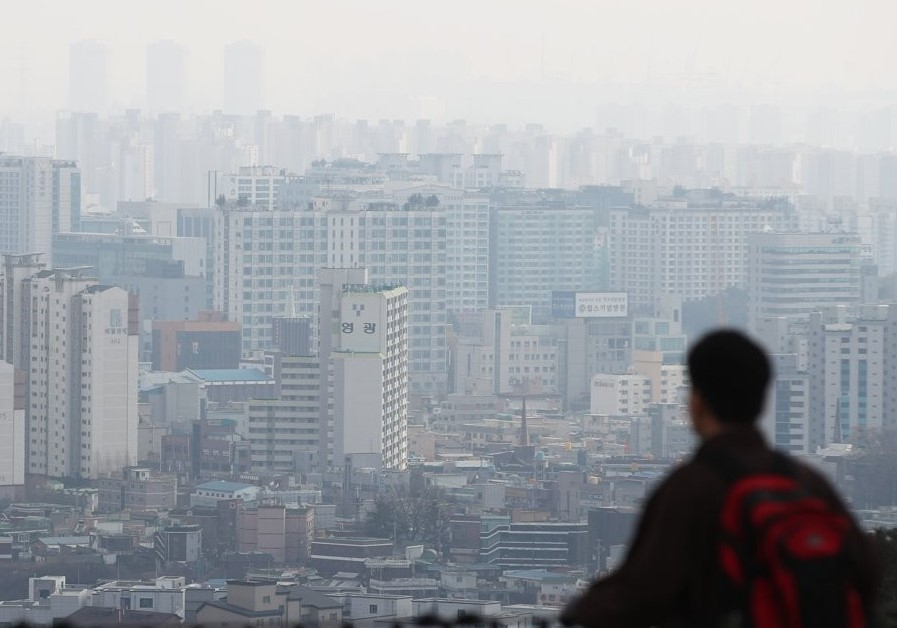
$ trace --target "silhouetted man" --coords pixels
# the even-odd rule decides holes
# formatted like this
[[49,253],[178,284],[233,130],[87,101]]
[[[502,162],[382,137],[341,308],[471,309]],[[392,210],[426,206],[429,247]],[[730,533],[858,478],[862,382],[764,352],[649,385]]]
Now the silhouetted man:
[[[829,484],[815,472],[785,456],[773,452],[755,426],[763,408],[772,368],[764,350],[738,331],[720,330],[703,337],[688,353],[688,366],[691,388],[688,406],[693,428],[702,441],[695,455],[666,478],[648,500],[624,564],[613,574],[594,583],[587,592],[564,609],[562,622],[598,628],[674,626],[688,627],[757,625],[749,606],[753,598],[736,592],[721,559],[722,521],[721,514],[724,503],[730,508],[730,490],[738,476],[765,477],[774,469],[783,470],[779,480],[790,475],[799,489],[794,494],[827,511],[822,515],[843,522],[842,547],[858,607],[850,609],[860,619],[871,607],[877,583],[877,573],[869,539],[860,531]],[[806,623],[796,620],[774,625],[791,626]],[[842,625],[863,625],[859,619]]]

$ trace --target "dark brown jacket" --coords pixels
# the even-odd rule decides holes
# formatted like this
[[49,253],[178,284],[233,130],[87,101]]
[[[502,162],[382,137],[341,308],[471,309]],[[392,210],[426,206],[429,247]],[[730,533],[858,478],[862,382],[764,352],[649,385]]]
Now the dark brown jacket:
[[[561,617],[565,623],[598,628],[677,626],[693,628],[719,625],[721,616],[720,585],[723,575],[718,565],[719,514],[727,485],[719,472],[700,459],[701,450],[707,449],[730,456],[746,471],[761,471],[772,467],[772,453],[759,432],[752,428],[739,427],[730,430],[705,442],[691,460],[674,470],[651,496],[644,510],[633,542],[623,565],[611,575],[594,583],[586,593],[568,606]],[[878,572],[869,538],[854,525],[847,549],[861,570],[860,593],[870,606],[876,589]],[[839,511],[846,512],[844,505],[826,480],[804,465],[798,465],[798,472],[807,490],[827,500]]]

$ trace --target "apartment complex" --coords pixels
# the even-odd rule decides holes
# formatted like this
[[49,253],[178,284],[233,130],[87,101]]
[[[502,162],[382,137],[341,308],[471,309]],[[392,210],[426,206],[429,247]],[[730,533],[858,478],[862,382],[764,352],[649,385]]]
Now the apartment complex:
[[316,274],[318,268],[368,268],[370,283],[402,284],[409,290],[410,344],[409,366],[412,388],[418,392],[444,393],[447,384],[446,319],[446,214],[439,206],[408,208],[394,202],[350,202],[329,198],[316,200],[307,211],[261,211],[243,208],[224,207],[215,211],[214,256],[214,306],[232,320],[241,322],[243,333],[243,353],[262,351],[272,347],[272,318],[289,315],[309,316],[317,313]]
[[369,284],[365,269],[336,269],[320,270],[319,352],[315,355],[290,355],[281,351],[265,352],[266,368],[277,382],[277,394],[269,398],[252,398],[246,407],[252,470],[285,472],[319,470],[342,465],[347,456],[362,456],[372,464],[389,468],[404,468],[407,460],[408,355],[409,306],[407,289],[401,286]]
[[[8,344],[4,347],[7,360],[27,373],[27,472],[55,477],[76,477],[93,479],[136,463],[137,451],[137,320],[136,299],[120,288],[101,285],[84,276],[81,269],[39,270],[30,277],[22,279],[21,269],[34,270],[39,264],[33,257],[7,256],[5,264],[3,326]],[[15,268],[18,260],[24,264],[23,268]]]
[[798,225],[796,216],[787,201],[722,198],[673,198],[657,200],[649,206],[610,210],[608,239],[610,289],[628,292],[631,307],[644,311],[652,311],[664,295],[676,295],[687,301],[696,300],[720,293],[731,287],[744,288],[747,283],[747,265],[750,234],[768,231],[794,231]]
[[497,206],[491,212],[489,254],[490,286],[490,307],[519,305],[532,306],[534,320],[543,321],[550,316],[552,291],[597,291],[605,288],[601,267],[602,247],[597,229],[595,210],[588,207],[509,207]]
[[49,253],[52,248],[52,240],[55,233],[72,231],[78,228],[81,209],[81,187],[80,170],[74,162],[37,157],[21,157],[0,155],[0,253]]

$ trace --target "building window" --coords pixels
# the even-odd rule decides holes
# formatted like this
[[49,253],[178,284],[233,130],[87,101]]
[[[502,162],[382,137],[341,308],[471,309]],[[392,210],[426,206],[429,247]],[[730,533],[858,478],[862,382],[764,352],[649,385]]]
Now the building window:
[[263,596],[262,600],[263,602],[263,603],[267,604],[271,602],[271,597],[269,596]]
[[153,608],[153,598],[139,598],[139,608],[145,609],[146,608]]
[[378,611],[378,605],[374,604],[370,604],[372,605],[369,605],[369,612],[372,613],[377,613]]

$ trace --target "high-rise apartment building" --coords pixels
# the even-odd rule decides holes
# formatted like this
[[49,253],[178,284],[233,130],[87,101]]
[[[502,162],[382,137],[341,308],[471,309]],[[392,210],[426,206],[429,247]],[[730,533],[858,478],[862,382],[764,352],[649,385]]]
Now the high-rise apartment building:
[[[404,469],[407,463],[408,365],[408,332],[411,315],[407,289],[399,285],[348,284],[343,287],[339,300],[338,347],[331,353],[333,401],[333,436],[334,460],[338,465],[349,455],[373,455],[380,458],[383,468]],[[326,318],[321,320],[322,327],[328,324]]]
[[365,269],[324,268],[320,270],[319,355],[291,355],[278,351],[265,352],[266,369],[277,382],[277,394],[268,399],[252,399],[247,406],[248,436],[252,469],[256,471],[285,472],[320,470],[343,465],[347,455],[386,468],[404,468],[407,460],[408,354],[408,290],[402,286],[367,284]]
[[213,237],[214,308],[243,325],[243,353],[266,350],[272,345],[272,318],[287,315],[307,316],[316,314],[316,273],[319,268],[367,268],[369,282],[374,284],[401,283],[409,289],[410,319],[410,372],[413,391],[425,394],[445,392],[447,383],[446,324],[446,213],[441,206],[406,208],[395,202],[361,202],[319,198],[305,211],[261,211],[253,208],[225,207],[217,209]]
[[209,180],[210,192],[209,204],[215,203],[222,195],[226,201],[241,205],[250,206],[260,209],[274,210],[280,207],[279,200],[279,194],[281,186],[297,182],[300,177],[285,170],[269,166],[244,166],[235,174],[209,173]]
[[82,112],[105,113],[107,100],[108,49],[102,44],[92,40],[84,40],[70,45],[69,54],[69,107],[71,111]]
[[74,162],[37,157],[0,156],[0,253],[49,253],[52,248],[52,238],[55,233],[77,230],[80,218],[81,198],[80,170]]
[[583,207],[497,207],[492,211],[489,238],[490,308],[517,305],[532,306],[534,320],[543,321],[550,316],[552,290],[597,291],[605,288],[599,269],[600,252],[594,209]]
[[187,53],[183,46],[171,40],[161,40],[147,46],[146,91],[148,109],[151,113],[172,112],[184,112],[186,104],[186,61]]
[[723,292],[730,287],[744,288],[747,282],[748,234],[769,231],[792,231],[796,229],[796,215],[786,201],[725,198],[721,199],[660,199],[650,206],[611,210],[608,236],[610,289],[629,292],[629,303],[632,308],[643,311],[653,309],[662,295],[676,295],[687,301],[700,299]]
[[765,233],[749,234],[748,265],[748,315],[749,327],[754,330],[762,319],[774,317],[808,317],[811,312],[838,305],[853,305],[860,302],[862,289],[861,278],[861,243],[859,234],[841,233]]
[[[54,477],[76,477],[93,479],[137,462],[137,301],[122,288],[99,285],[77,269],[59,270],[41,270],[17,284],[18,274],[9,270],[16,260],[7,256],[4,283],[4,328],[20,335],[20,343],[11,343],[13,361],[27,372],[27,472]],[[24,264],[32,264],[34,260],[26,258]]]
[[264,108],[264,52],[261,47],[247,40],[233,42],[224,48],[224,75],[223,110],[226,114],[247,115],[255,114],[259,110]]

